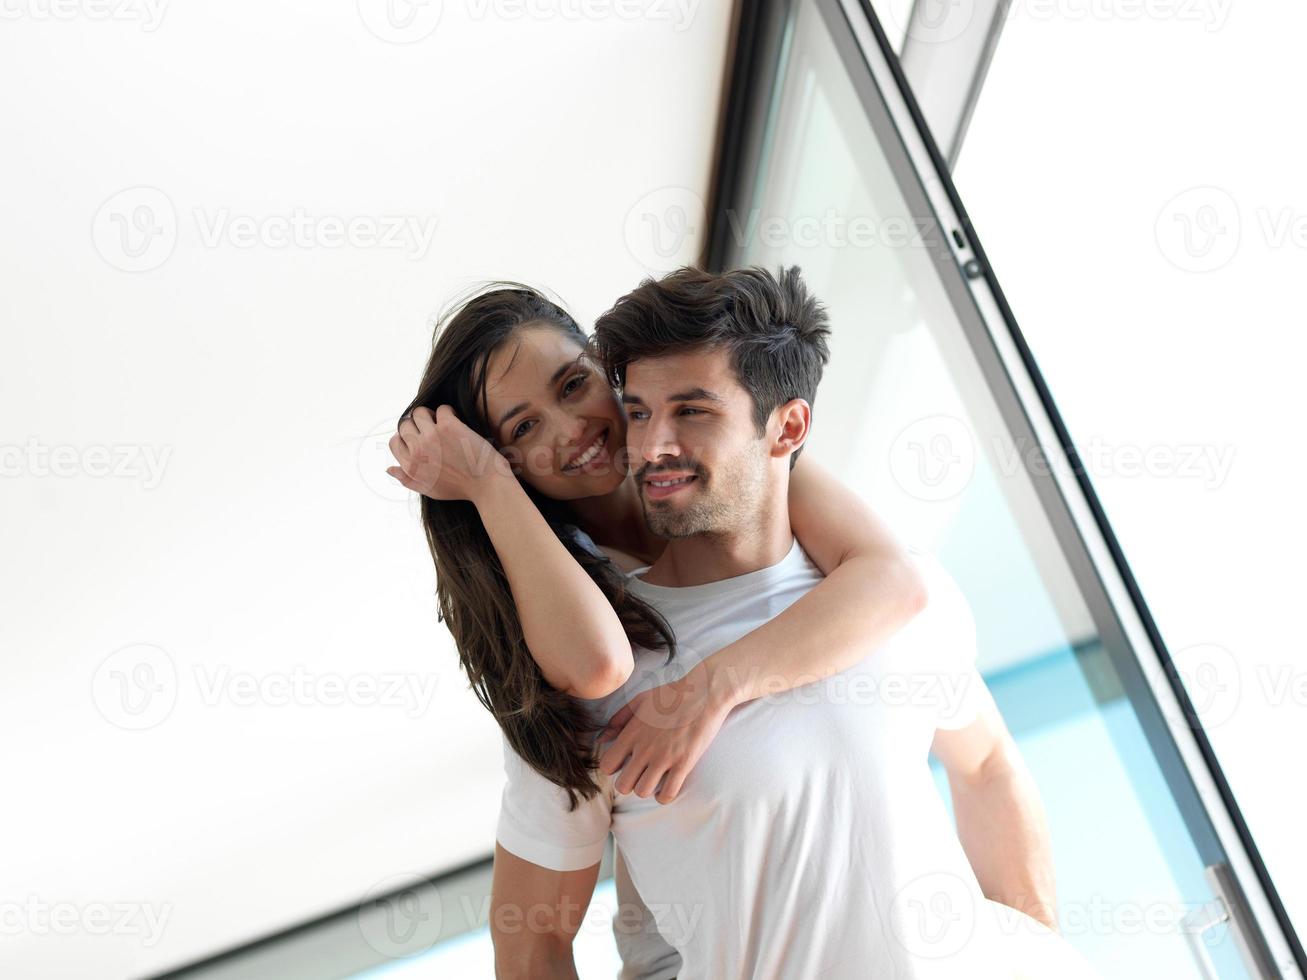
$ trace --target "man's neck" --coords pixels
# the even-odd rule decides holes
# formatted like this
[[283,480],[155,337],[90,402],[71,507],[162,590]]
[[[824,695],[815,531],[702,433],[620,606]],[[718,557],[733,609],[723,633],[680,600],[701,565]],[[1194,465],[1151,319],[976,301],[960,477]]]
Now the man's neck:
[[652,557],[661,553],[665,543],[649,530],[642,514],[638,490],[632,477],[628,476],[615,490],[604,496],[578,499],[571,502],[570,506],[580,525],[589,531],[591,536],[597,543],[612,546],[645,561],[653,561]]
[[768,508],[752,526],[736,530],[701,534],[669,541],[661,556],[640,579],[648,584],[669,587],[687,587],[705,584],[742,575],[777,564],[786,557],[793,545],[793,534],[786,505],[778,509]]

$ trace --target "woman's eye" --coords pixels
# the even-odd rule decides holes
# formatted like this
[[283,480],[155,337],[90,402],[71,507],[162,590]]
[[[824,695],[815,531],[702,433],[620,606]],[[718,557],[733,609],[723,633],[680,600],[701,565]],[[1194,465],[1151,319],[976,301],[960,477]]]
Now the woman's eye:
[[692,408],[684,408],[681,410],[681,414],[702,414],[700,410]]
[[583,386],[588,377],[584,374],[576,375],[566,383],[564,390],[564,395],[566,396]]
[[512,438],[515,439],[519,438],[529,430],[529,426],[532,424],[529,419],[518,424],[514,429],[512,434]]

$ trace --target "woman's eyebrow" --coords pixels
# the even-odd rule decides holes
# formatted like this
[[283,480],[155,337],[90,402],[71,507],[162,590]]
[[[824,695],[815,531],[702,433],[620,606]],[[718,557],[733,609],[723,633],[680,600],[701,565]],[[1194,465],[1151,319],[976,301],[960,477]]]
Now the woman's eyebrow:
[[[549,383],[550,387],[555,384],[572,368],[578,363],[581,357],[564,363],[557,368],[550,377]],[[510,418],[529,407],[529,403],[520,403],[509,410],[502,416],[494,428],[499,431]]]
[[510,418],[529,407],[529,403],[521,403],[508,410],[499,420],[495,427],[498,432]]
[[555,384],[571,369],[577,365],[581,358],[581,354],[578,357],[570,361],[564,363],[556,369],[550,379],[549,383],[551,386]]

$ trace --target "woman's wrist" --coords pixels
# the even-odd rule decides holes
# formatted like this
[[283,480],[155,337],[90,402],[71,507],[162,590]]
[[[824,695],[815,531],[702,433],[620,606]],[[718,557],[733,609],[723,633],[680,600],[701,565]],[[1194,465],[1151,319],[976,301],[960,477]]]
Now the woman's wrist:
[[705,672],[708,698],[709,702],[721,709],[728,710],[749,699],[747,679],[745,672],[727,658],[722,658],[720,652],[706,658],[702,663]]
[[497,467],[492,467],[489,472],[475,480],[469,491],[468,499],[478,508],[484,521],[490,512],[506,503],[517,503],[519,498],[526,499],[525,490],[510,470],[501,470]]

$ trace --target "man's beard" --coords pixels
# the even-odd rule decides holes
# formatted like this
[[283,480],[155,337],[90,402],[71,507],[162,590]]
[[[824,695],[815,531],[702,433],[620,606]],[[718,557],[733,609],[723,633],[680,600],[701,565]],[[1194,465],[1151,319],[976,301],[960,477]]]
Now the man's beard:
[[695,495],[692,502],[676,506],[654,507],[641,491],[641,501],[646,521],[651,531],[659,537],[670,539],[686,538],[702,534],[726,533],[738,530],[757,513],[756,501],[766,481],[766,460],[759,444],[757,452],[749,451],[725,472],[711,477],[699,465],[694,467],[696,478],[682,493]]
[[683,538],[718,530],[729,517],[730,507],[713,495],[711,486],[702,470],[698,470],[694,482],[681,493],[697,494],[694,503],[677,507],[655,507],[642,495],[645,518],[650,529],[657,536],[668,539]]

